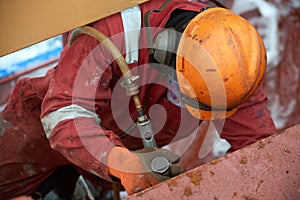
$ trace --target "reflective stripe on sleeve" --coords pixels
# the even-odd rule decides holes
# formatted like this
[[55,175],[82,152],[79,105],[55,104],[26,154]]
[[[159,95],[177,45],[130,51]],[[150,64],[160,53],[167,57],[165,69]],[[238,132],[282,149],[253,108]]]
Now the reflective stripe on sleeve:
[[57,110],[50,113],[41,119],[42,125],[46,134],[46,135],[49,140],[50,135],[59,122],[70,119],[75,119],[81,117],[91,118],[95,118],[98,124],[99,124],[101,120],[97,114],[80,106],[74,104],[69,106],[63,107]]

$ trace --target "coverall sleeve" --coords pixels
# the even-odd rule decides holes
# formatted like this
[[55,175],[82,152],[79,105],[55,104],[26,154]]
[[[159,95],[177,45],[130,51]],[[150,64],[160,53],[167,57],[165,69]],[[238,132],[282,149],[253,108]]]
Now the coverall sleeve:
[[110,130],[106,130],[100,126],[101,120],[96,112],[99,112],[110,103],[111,92],[110,83],[112,76],[112,71],[110,67],[111,61],[111,56],[105,48],[100,46],[96,39],[86,35],[82,35],[64,53],[55,69],[42,105],[41,115],[41,119],[43,126],[52,148],[58,151],[70,161],[86,171],[110,181],[107,170],[106,163],[107,156],[111,149],[116,145],[123,146],[118,136]]
[[226,119],[222,132],[221,137],[225,139],[230,143],[232,147],[229,151],[234,151],[255,142],[274,134],[276,130],[275,125],[268,110],[266,106],[267,97],[263,90],[262,84],[260,86],[254,95],[247,101],[240,106],[237,112],[230,117]]

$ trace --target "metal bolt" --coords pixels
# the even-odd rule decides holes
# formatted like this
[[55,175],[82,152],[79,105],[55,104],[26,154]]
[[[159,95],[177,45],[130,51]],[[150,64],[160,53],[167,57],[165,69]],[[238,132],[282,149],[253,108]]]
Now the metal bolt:
[[169,161],[164,157],[163,156],[159,156],[155,158],[154,158],[151,163],[151,167],[154,172],[162,174],[166,172],[169,169],[170,165]]

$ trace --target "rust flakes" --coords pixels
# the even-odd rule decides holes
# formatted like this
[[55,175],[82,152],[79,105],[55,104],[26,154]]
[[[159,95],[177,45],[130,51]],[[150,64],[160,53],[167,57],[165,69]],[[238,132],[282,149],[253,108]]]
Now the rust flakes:
[[187,175],[190,179],[191,182],[195,185],[200,185],[200,181],[202,180],[202,177],[200,172],[194,172],[196,173],[191,172],[189,173],[187,173]]
[[246,164],[247,163],[247,159],[244,155],[239,162],[241,164]]
[[246,200],[258,200],[250,196],[247,196],[243,195],[243,199]]
[[216,164],[217,163],[215,159],[214,159],[209,162],[212,164]]
[[172,180],[169,180],[167,184],[170,189],[174,187],[177,187],[178,185],[177,181],[174,179],[170,179]]
[[258,149],[263,149],[265,146],[265,144],[261,141],[259,141],[258,144]]
[[232,198],[237,196],[237,192],[235,192],[232,194]]
[[192,195],[192,191],[191,187],[186,187],[184,190],[184,195],[188,197],[191,195]]
[[283,149],[284,151],[288,153],[292,153],[291,152],[284,144]]

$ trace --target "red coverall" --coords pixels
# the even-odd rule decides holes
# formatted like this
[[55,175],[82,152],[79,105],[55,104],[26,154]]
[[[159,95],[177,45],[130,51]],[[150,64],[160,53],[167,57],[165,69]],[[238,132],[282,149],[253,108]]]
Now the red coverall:
[[[110,53],[93,38],[84,34],[76,40],[73,45],[64,50],[57,66],[49,71],[44,77],[22,79],[16,85],[6,107],[0,115],[0,144],[1,148],[0,165],[0,200],[24,194],[31,194],[58,166],[72,164],[89,173],[110,181],[105,163],[108,154],[114,145],[124,146],[131,150],[135,150],[143,147],[139,134],[135,126],[124,135],[125,130],[131,126],[138,116],[133,101],[129,101],[123,89],[119,89],[119,80],[122,74],[117,64],[113,62]],[[184,109],[178,107],[166,99],[168,89],[163,85],[166,81],[162,73],[148,65],[148,49],[139,49],[139,61],[129,65],[133,74],[138,74],[141,78],[137,81],[141,85],[139,96],[145,112],[152,120],[154,132],[158,132],[155,137],[159,147],[170,143],[174,137],[183,138],[190,134],[200,122],[194,118]],[[261,86],[256,94],[243,104],[235,114],[226,120],[221,135],[225,139],[232,145],[232,151],[270,135],[275,131],[275,127],[269,114],[264,105],[266,97]],[[150,21],[152,27],[164,27],[174,9],[199,11],[207,5],[196,2],[174,0],[161,12],[151,14]],[[123,33],[123,24],[119,13],[90,24],[109,37]],[[159,8],[165,0],[154,0],[140,5],[142,18],[147,10]],[[126,49],[123,37],[119,36],[110,38],[125,56]],[[141,44],[146,41],[145,34],[141,33],[140,40]],[[158,104],[164,107],[164,111],[157,106]]]

